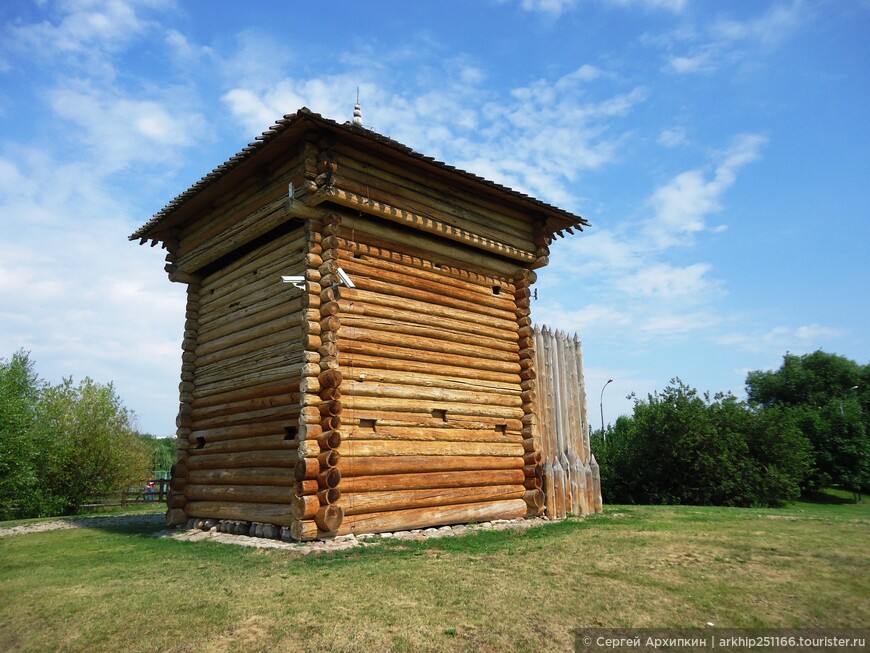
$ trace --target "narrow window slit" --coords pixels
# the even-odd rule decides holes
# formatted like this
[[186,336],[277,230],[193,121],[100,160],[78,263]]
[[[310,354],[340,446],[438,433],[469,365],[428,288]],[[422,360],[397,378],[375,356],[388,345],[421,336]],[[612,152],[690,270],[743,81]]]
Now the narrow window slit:
[[492,288],[492,293],[495,295],[500,295],[501,291],[501,287],[497,285],[493,285]]
[[284,426],[284,440],[291,440],[295,438],[298,434],[298,427],[292,426]]
[[202,436],[198,436],[196,437],[197,445],[197,449],[203,449],[205,445],[205,438]]
[[440,419],[444,422],[448,422],[447,415],[447,409],[432,409],[432,418]]
[[501,435],[506,435],[507,428],[506,424],[499,424],[494,427],[495,431]]
[[370,429],[376,431],[377,419],[365,418],[361,418],[359,421],[359,425],[360,429]]

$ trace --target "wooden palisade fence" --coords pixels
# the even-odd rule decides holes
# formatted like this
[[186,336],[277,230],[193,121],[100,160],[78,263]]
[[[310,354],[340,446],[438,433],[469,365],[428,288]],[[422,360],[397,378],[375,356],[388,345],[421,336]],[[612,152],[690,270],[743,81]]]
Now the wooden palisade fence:
[[552,519],[561,519],[568,515],[590,514],[602,511],[599,468],[590,450],[587,402],[583,370],[582,347],[578,336],[570,337],[564,332],[552,330],[546,327],[535,327],[535,366],[538,371],[538,431],[543,459],[543,468],[546,514]]
[[[402,145],[353,123],[338,124],[304,109],[281,120],[252,144],[175,199],[130,238],[164,244],[169,278],[188,287],[177,422],[178,452],[173,471],[167,519],[176,525],[192,518],[270,523],[299,541],[350,533],[372,533],[542,514],[544,507],[542,452],[535,432],[539,397],[530,304],[536,269],[547,264],[552,239],[588,225],[581,217],[422,156]],[[555,430],[569,469],[590,463],[588,452],[567,425]]]

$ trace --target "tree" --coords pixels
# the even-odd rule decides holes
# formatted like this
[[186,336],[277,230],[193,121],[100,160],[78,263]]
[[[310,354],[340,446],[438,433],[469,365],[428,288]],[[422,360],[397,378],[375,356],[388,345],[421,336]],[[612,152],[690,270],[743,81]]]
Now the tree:
[[68,514],[76,512],[83,503],[95,496],[118,493],[138,484],[151,473],[151,450],[132,429],[132,414],[123,405],[112,384],[102,385],[86,378],[76,386],[69,377],[58,385],[44,390],[39,403],[39,436],[45,446],[44,455],[45,472],[42,481],[53,501],[55,514]]
[[152,472],[168,472],[175,461],[176,455],[177,439],[174,437],[167,437],[159,438],[155,436],[147,434],[139,435],[148,447],[151,453],[151,468]]
[[27,516],[32,507],[40,503],[38,495],[38,457],[30,438],[36,418],[36,404],[42,387],[27,353],[20,349],[8,360],[0,358],[0,520]]
[[811,354],[800,356],[786,354],[779,369],[774,371],[754,371],[747,374],[746,387],[750,403],[764,409],[778,408],[787,412],[812,444],[812,470],[805,482],[805,489],[819,489],[830,484],[836,484],[851,490],[859,497],[862,488],[870,484],[870,389],[870,365],[862,366],[842,356],[817,351]]
[[798,496],[800,484],[807,472],[809,444],[787,415],[771,412],[762,414],[730,394],[718,394],[712,399],[675,379],[663,391],[648,395],[646,400],[635,400],[632,417],[622,417],[608,430],[606,439],[595,438],[594,450],[602,471],[602,488],[609,502],[743,506],[774,505]]
[[101,385],[88,378],[75,386],[70,378],[53,387],[46,386],[36,375],[28,354],[19,350],[10,360],[0,359],[0,519],[9,519],[75,513],[86,500],[98,495],[114,493],[140,483],[151,472],[151,450],[134,431],[132,424],[133,414],[123,406],[112,385]]

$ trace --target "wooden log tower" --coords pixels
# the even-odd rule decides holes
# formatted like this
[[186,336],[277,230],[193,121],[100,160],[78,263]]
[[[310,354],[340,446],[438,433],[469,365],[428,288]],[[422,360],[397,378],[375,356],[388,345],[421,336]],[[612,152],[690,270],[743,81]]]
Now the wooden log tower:
[[588,225],[583,218],[422,155],[358,124],[333,122],[304,108],[281,119],[257,140],[169,203],[130,238],[165,247],[168,278],[188,286],[177,425],[177,460],[173,469],[167,521],[175,525],[194,518],[259,522],[286,527],[297,541],[350,533],[370,533],[537,515],[544,510],[542,454],[537,429],[535,334],[529,314],[536,268],[546,265],[552,238]]

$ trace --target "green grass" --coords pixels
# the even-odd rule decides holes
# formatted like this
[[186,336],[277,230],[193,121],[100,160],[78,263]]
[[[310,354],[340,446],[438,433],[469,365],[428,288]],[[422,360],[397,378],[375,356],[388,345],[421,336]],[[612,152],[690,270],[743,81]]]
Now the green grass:
[[775,509],[609,506],[605,515],[547,525],[522,532],[480,531],[467,536],[418,542],[387,540],[374,547],[305,557],[283,550],[259,550],[209,543],[190,543],[148,537],[157,527],[76,529],[0,538],[0,651],[170,651],[181,652],[305,650],[496,651],[571,650],[573,627],[703,627],[708,621],[722,627],[856,627],[870,623],[870,578],[867,548],[870,511],[867,504],[834,503],[816,499]]

